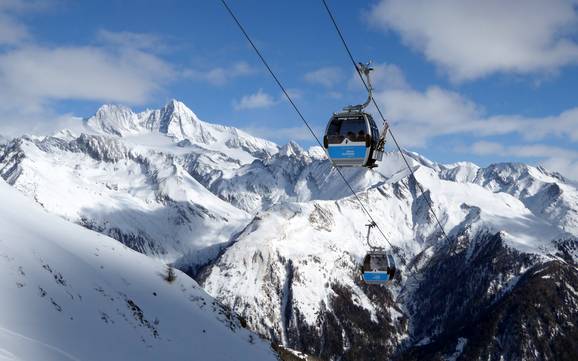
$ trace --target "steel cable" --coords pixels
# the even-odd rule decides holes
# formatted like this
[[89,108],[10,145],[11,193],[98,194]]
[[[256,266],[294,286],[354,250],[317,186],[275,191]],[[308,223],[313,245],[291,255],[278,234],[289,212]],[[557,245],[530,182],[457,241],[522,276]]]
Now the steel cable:
[[[247,32],[225,0],[221,0],[223,5],[248,41],[255,52],[285,96],[293,108],[307,128],[317,143],[324,151],[330,161],[331,159],[326,150],[308,122],[303,115],[281,82],[275,74],[259,50],[256,46]],[[364,212],[372,222],[376,224],[376,227],[380,233],[393,250],[395,248],[382,230],[377,224],[368,209],[364,205],[358,194],[351,185],[339,167],[336,167],[334,163],[331,161],[332,166],[338,173],[353,195],[358,202]]]

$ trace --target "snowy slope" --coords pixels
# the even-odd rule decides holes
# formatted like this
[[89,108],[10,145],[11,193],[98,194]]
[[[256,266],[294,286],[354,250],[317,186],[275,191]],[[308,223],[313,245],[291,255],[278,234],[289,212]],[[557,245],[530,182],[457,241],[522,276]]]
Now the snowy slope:
[[190,359],[211,360],[277,360],[267,344],[241,327],[236,318],[212,299],[191,279],[177,271],[177,281],[168,284],[162,277],[164,270],[163,264],[120,245],[117,241],[69,223],[42,210],[4,182],[0,180],[0,287],[2,291],[0,319],[0,358],[4,360],[132,360]]

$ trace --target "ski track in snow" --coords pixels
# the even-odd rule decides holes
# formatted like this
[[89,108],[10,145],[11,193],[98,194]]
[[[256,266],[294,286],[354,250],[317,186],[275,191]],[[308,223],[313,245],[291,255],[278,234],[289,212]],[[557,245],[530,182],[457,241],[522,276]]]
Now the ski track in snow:
[[[0,335],[0,343],[4,345],[9,345],[16,352],[20,354],[26,354],[33,349],[36,355],[42,354],[42,361],[57,360],[63,360],[63,357],[68,360],[77,361],[81,361],[81,360],[58,348],[13,331],[0,326],[0,331],[6,335]],[[30,356],[23,358],[16,358],[12,352],[4,351],[8,360],[31,359]],[[2,351],[0,348],[0,361],[2,356]],[[14,338],[19,339],[25,342],[20,342]],[[13,337],[6,337],[7,334]],[[31,342],[35,345],[30,345]]]

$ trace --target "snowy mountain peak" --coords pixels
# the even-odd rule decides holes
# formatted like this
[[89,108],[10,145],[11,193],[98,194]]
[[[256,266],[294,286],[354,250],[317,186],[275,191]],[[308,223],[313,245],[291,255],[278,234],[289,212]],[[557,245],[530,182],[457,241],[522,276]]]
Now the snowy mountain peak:
[[99,108],[94,116],[87,119],[86,124],[89,129],[99,132],[120,136],[124,136],[132,134],[138,134],[141,130],[141,123],[137,114],[134,113],[130,108],[119,105],[105,104]]
[[309,155],[313,158],[315,159],[324,160],[322,159],[327,159],[327,156],[325,151],[322,147],[318,146],[311,146],[308,150]]
[[112,115],[117,115],[120,119],[124,116],[131,116],[135,113],[129,108],[123,105],[111,104],[104,104],[96,111],[96,118],[104,118],[109,117]]
[[443,165],[440,175],[443,179],[450,180],[458,182],[472,182],[476,177],[480,168],[479,166],[473,163],[469,162],[458,162],[456,163]]
[[120,105],[104,105],[99,108],[95,115],[89,118],[86,122],[88,128],[99,133],[109,134],[123,137],[133,135],[144,134],[152,132],[162,133],[175,138],[178,140],[189,139],[207,143],[214,142],[216,139],[209,134],[202,126],[198,117],[183,103],[173,99],[163,107],[157,110],[148,110],[138,113],[133,112],[130,108]]
[[152,129],[175,138],[178,140],[188,139],[199,143],[208,144],[216,142],[217,140],[195,114],[183,103],[172,99],[170,102],[158,111],[152,112],[148,118],[147,123]]
[[189,108],[184,103],[173,99],[160,109],[143,111],[137,114],[127,107],[116,105],[104,105],[97,111],[95,115],[87,119],[85,124],[90,131],[100,134],[111,135],[122,137],[155,134],[169,137],[181,146],[186,145],[190,146],[194,145],[224,153],[230,153],[230,149],[236,149],[234,158],[244,163],[252,161],[255,157],[260,158],[269,156],[278,152],[278,146],[270,141],[254,137],[236,128],[204,122]]
[[527,187],[532,183],[537,181],[542,182],[549,183],[559,180],[554,178],[546,172],[543,172],[541,169],[521,163],[515,163],[498,163],[492,164],[480,171],[475,180],[476,183],[485,185],[496,190],[504,190],[508,188],[514,187],[518,188],[522,186]]
[[300,145],[293,141],[290,141],[290,142],[279,149],[279,153],[277,153],[281,156],[289,156],[287,157],[299,156],[304,155],[305,151]]
[[197,121],[199,120],[193,111],[182,102],[178,100],[174,99],[172,99],[160,110],[172,113],[186,114],[189,117],[196,119]]

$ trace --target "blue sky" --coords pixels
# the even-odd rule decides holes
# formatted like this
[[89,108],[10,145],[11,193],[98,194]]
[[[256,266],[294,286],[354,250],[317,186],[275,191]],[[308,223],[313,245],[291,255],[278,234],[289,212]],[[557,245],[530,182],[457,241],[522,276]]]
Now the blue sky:
[[[374,61],[376,97],[403,145],[441,163],[468,160],[484,165],[500,161],[520,161],[548,167],[578,179],[578,37],[578,13],[576,0],[485,1],[455,0],[424,1],[410,0],[328,1],[358,61]],[[0,0],[0,133],[41,132],[75,124],[70,116],[91,116],[102,103],[121,103],[137,109],[161,107],[171,98],[182,100],[205,121],[236,126],[280,143],[293,139],[306,146],[314,143],[223,8],[219,1],[144,1]],[[304,113],[320,133],[332,111],[364,99],[358,80],[320,1],[304,0],[282,1],[229,0],[233,8]]]

